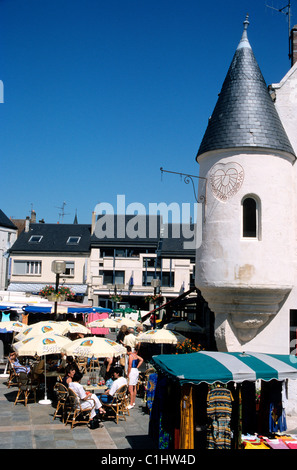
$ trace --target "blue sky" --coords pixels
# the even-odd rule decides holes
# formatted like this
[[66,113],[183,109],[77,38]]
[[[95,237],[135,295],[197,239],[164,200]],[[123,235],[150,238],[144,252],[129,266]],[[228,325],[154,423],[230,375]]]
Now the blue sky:
[[[164,173],[162,180],[160,169],[200,175],[195,157],[224,79],[241,36],[245,14],[249,14],[248,38],[267,84],[279,82],[291,67],[288,57],[288,23],[286,15],[266,6],[266,4],[278,9],[287,5],[287,0],[215,0],[211,2],[190,0],[0,0],[0,78],[4,85],[4,103],[0,103],[0,154],[2,186],[0,207],[8,217],[25,218],[34,208],[38,220],[43,218],[47,223],[72,223],[77,209],[78,223],[91,223],[91,214],[98,203],[109,203],[117,213],[117,195],[124,195],[126,207],[138,201],[148,212],[149,203],[181,204],[188,203],[194,208],[195,201],[192,186],[184,184],[179,176]],[[291,27],[297,22],[297,4],[292,0]],[[63,201],[65,216],[61,217]]]

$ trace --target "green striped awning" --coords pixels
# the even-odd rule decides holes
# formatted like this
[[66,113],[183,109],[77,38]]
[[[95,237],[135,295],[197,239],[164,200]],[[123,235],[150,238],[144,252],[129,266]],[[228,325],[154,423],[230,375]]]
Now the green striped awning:
[[246,380],[253,381],[260,379],[267,381],[274,379],[280,380],[289,379],[297,379],[297,357],[290,355],[267,354],[252,352],[223,352],[201,351],[200,352],[187,354],[159,355],[152,358],[153,364],[157,370],[174,379],[178,380],[181,384],[186,383],[192,383],[197,384],[202,382],[211,383],[218,381],[224,383],[233,382],[240,383]]

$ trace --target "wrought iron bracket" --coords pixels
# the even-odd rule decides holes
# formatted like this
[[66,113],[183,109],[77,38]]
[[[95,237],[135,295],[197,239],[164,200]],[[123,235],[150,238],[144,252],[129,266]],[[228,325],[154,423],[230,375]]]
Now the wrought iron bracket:
[[198,198],[193,178],[201,179],[205,179],[203,180],[207,181],[207,178],[199,176],[177,172],[166,170],[165,170],[161,167],[160,169],[161,173],[161,177],[162,179],[163,172],[175,174],[179,175],[182,177],[184,177],[184,180],[185,184],[189,184],[191,181],[193,188],[194,196],[197,203],[202,202],[206,203],[206,186],[205,189],[205,196],[203,195],[200,196],[198,200]]

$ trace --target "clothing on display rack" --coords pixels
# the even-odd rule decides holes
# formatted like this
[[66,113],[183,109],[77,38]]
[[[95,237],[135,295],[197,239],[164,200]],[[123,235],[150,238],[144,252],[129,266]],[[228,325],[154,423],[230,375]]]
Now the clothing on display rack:
[[180,436],[179,449],[194,449],[194,423],[193,400],[192,396],[193,392],[193,387],[189,384],[185,384],[182,388],[181,396],[180,411],[181,415],[180,428]]
[[23,323],[27,325],[28,325],[28,321],[29,313],[25,314],[22,314],[22,321],[21,319],[22,323]]
[[2,312],[1,321],[2,322],[10,321],[10,313],[6,313]]
[[210,449],[231,449],[231,432],[230,425],[232,410],[232,404],[233,398],[230,390],[222,386],[217,386],[209,391],[207,399],[207,413],[209,421],[207,432],[207,447]]

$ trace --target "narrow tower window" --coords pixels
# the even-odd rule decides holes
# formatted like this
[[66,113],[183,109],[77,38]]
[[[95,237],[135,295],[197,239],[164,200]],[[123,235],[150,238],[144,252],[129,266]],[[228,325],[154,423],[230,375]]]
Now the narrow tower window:
[[257,238],[257,203],[255,199],[251,197],[248,197],[243,200],[242,205],[242,209],[243,237],[246,238]]

